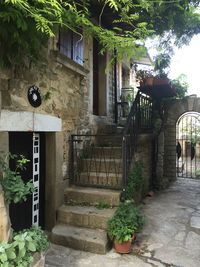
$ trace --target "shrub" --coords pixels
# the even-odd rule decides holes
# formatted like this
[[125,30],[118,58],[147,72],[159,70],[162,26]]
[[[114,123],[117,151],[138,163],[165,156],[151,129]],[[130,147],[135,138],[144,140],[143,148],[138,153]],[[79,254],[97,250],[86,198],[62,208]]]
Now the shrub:
[[127,201],[125,202],[120,204],[114,215],[108,222],[108,227],[107,229],[110,239],[116,242],[120,243],[131,240],[134,233],[142,229],[142,227],[144,223],[144,219],[139,210],[134,204],[133,202]]
[[2,242],[0,245],[0,266],[3,267],[26,267],[30,265],[33,260],[33,254],[36,252],[40,252],[44,251],[48,248],[49,244],[47,237],[44,233],[40,228],[33,227],[31,228],[14,234],[12,240],[8,242]]

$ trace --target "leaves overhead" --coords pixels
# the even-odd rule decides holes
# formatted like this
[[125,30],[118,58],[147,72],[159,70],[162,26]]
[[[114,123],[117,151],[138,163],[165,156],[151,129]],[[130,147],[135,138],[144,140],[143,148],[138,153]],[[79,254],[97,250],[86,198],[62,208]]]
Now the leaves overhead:
[[85,33],[93,36],[98,39],[103,49],[102,51],[116,49],[117,55],[121,56],[125,53],[133,56],[141,55],[141,45],[146,38],[154,34],[158,34],[164,36],[167,31],[171,36],[175,36],[176,43],[180,45],[189,41],[193,35],[199,33],[200,29],[200,22],[198,10],[199,1],[189,0],[155,0],[150,1],[144,0],[80,0],[82,1],[62,0],[0,0],[0,65],[8,65],[21,63],[24,58],[35,60],[40,57],[41,48],[47,45],[49,37],[53,37],[60,27],[70,29],[76,32],[83,28]]

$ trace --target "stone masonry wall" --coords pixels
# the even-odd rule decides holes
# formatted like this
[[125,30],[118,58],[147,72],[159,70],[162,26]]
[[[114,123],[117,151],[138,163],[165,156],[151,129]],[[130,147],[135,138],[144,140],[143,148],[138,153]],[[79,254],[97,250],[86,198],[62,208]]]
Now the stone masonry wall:
[[[44,59],[36,64],[30,64],[24,68],[12,70],[0,71],[0,79],[1,107],[3,109],[14,111],[27,111],[50,115],[58,117],[62,119],[62,126],[64,151],[63,160],[66,161],[68,146],[68,140],[71,133],[85,133],[90,132],[88,105],[88,86],[89,82],[88,77],[90,65],[81,66],[61,54],[57,51],[48,50],[44,55]],[[39,87],[42,97],[42,105],[37,108],[33,108],[29,103],[27,97],[27,90],[31,85],[35,85]],[[89,58],[89,51],[87,56]]]
[[142,162],[143,166],[143,171],[144,183],[142,195],[145,196],[149,191],[152,185],[152,181],[153,157],[153,136],[149,134],[141,134],[140,136],[139,134],[138,144],[136,154],[136,160],[138,160]]
[[[164,142],[163,165],[163,177],[158,177],[160,180],[161,185],[164,187],[170,182],[175,180],[176,178],[176,124],[181,115],[182,115],[187,112],[191,112],[191,111],[200,113],[200,98],[194,97],[186,97],[183,99],[175,100],[171,100],[170,102],[166,104],[165,111],[165,121],[163,129],[164,129]],[[162,181],[164,181],[163,185]],[[162,147],[161,150],[163,149]]]

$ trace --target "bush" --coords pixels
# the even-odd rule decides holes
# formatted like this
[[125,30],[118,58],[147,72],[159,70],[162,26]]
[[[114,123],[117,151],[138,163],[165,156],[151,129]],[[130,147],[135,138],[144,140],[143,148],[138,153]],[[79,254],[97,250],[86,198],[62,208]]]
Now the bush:
[[2,242],[0,245],[0,266],[3,267],[26,267],[30,265],[33,260],[33,254],[36,252],[40,252],[44,251],[48,248],[49,244],[47,237],[44,233],[40,228],[33,227],[31,228],[14,234],[12,240],[8,242]]
[[125,200],[132,200],[134,196],[134,195],[137,191],[141,189],[144,182],[144,179],[142,174],[143,168],[143,166],[141,162],[137,161],[136,163],[135,161],[135,165],[134,167],[131,171],[128,176],[128,181],[127,185],[125,189]]

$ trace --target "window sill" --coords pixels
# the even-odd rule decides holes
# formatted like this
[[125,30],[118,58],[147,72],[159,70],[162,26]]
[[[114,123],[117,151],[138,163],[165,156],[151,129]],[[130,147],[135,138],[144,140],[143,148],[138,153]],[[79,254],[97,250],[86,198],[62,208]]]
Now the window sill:
[[56,59],[56,61],[72,71],[79,74],[80,75],[85,77],[89,72],[89,70],[85,68],[81,65],[72,60],[66,56],[61,54],[59,51],[52,51],[52,53]]

